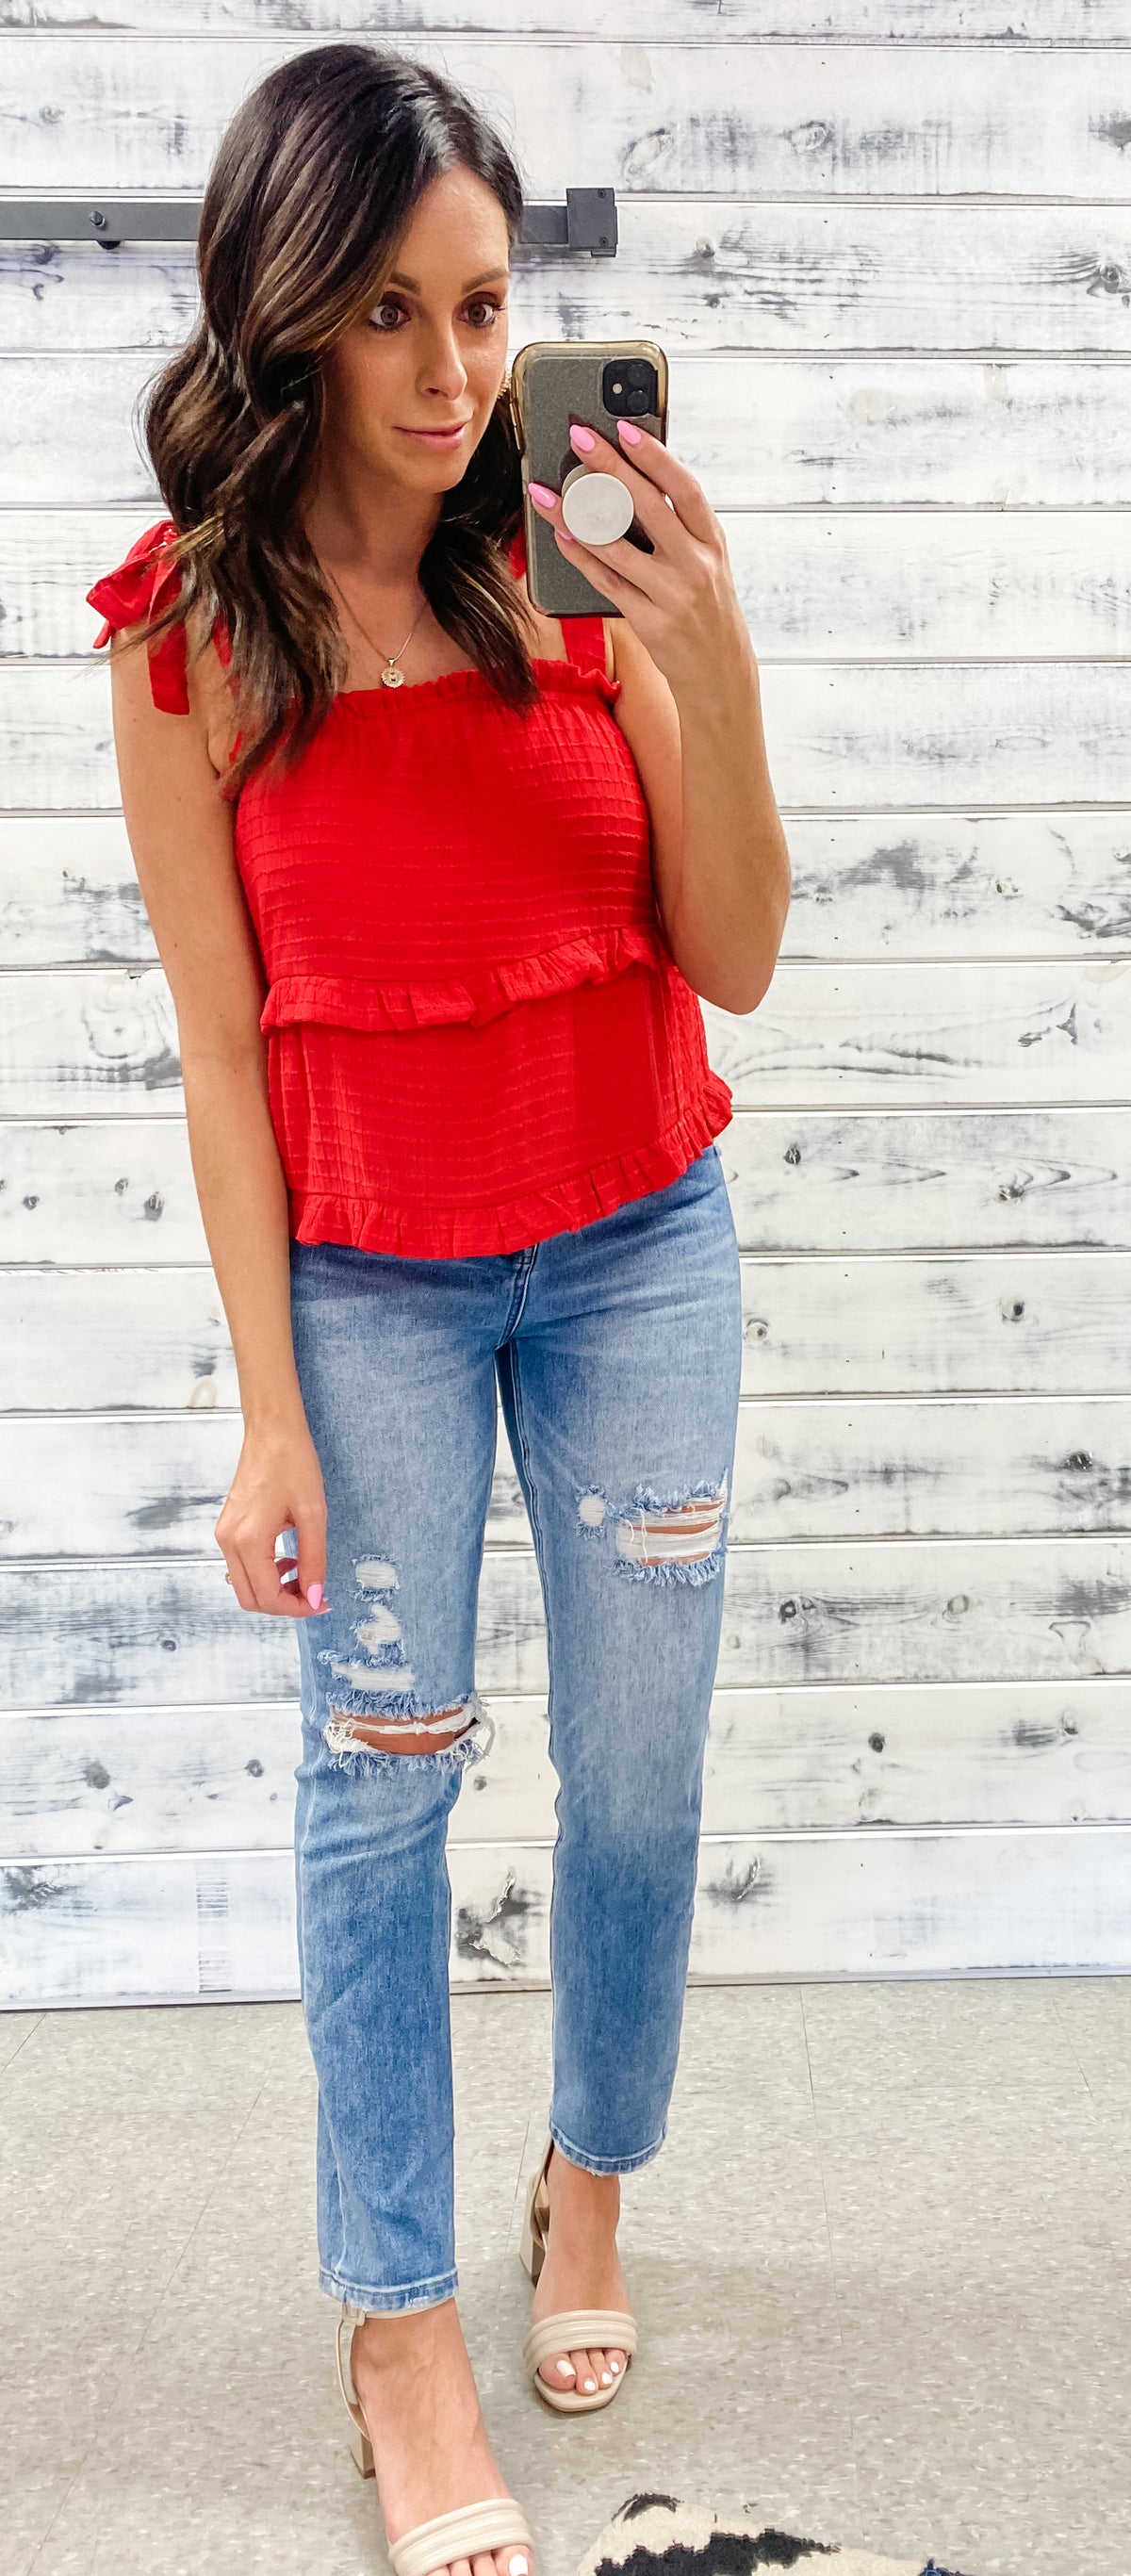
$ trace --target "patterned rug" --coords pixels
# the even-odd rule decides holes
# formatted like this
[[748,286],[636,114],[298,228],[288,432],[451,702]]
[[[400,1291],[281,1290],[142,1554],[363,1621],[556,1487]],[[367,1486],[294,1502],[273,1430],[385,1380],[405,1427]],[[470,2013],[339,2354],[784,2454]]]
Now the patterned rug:
[[974,2576],[928,2556],[892,2558],[732,2517],[722,2517],[669,2496],[645,2493],[630,2497],[601,2532],[582,2563],[577,2576],[760,2576],[760,2571],[791,2571],[791,2576]]

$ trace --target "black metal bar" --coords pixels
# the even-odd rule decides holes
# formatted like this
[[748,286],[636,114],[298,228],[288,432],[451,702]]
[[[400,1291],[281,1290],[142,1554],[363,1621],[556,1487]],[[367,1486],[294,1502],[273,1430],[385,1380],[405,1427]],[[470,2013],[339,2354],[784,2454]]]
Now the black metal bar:
[[[111,249],[128,242],[193,242],[197,236],[200,198],[144,196],[130,198],[92,195],[88,197],[0,198],[0,240],[57,243],[86,240]],[[615,191],[612,187],[566,189],[566,203],[527,203],[520,236],[521,246],[608,258],[616,256],[618,235]]]

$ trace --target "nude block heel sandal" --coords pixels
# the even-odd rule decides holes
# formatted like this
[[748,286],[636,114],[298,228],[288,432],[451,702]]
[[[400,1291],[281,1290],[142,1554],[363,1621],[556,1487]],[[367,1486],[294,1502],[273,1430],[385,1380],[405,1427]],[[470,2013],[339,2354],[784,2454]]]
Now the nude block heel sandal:
[[[540,2319],[531,2326],[523,2347],[524,2363],[538,2396],[554,2411],[571,2414],[596,2411],[610,2404],[623,2384],[638,2344],[636,2320],[626,2312],[594,2311],[563,2312]],[[554,2354],[578,2349],[624,2350],[627,2368],[608,2388],[589,2395],[551,2388],[539,2375],[541,2363]],[[554,2141],[550,2140],[543,2159],[528,2188],[520,2253],[532,2281],[537,2283],[545,2258],[550,2214],[546,2178]]]
[[[529,2549],[533,2546],[527,2523],[514,2498],[491,2499],[432,2518],[404,2534],[398,2542],[387,2545],[394,2576],[430,2576],[455,2561],[513,2546]],[[336,2344],[339,2385],[350,2421],[350,2449],[356,2467],[363,2478],[376,2475],[372,2446],[352,2375],[350,2356],[354,2328],[371,2312],[345,2303],[338,2322]]]

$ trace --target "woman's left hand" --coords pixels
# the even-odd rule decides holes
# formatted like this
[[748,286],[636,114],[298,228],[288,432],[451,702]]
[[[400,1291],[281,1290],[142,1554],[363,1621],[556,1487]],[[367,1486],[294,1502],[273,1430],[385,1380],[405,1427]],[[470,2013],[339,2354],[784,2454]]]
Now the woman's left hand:
[[588,469],[615,477],[626,485],[638,524],[655,550],[649,554],[624,538],[593,546],[571,536],[564,525],[560,497],[541,484],[530,484],[530,496],[541,517],[552,522],[561,551],[623,615],[668,682],[676,701],[691,704],[708,695],[716,704],[736,676],[748,687],[756,666],[747,624],[737,597],[722,527],[695,477],[659,440],[633,423],[617,424],[623,444],[617,449],[591,428],[575,425],[570,438],[576,454]]

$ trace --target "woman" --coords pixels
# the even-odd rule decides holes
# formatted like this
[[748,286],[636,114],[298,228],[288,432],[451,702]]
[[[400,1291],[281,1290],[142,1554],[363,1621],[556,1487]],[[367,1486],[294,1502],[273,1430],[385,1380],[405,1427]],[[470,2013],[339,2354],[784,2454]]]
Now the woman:
[[718,523],[688,469],[627,423],[620,453],[580,427],[578,455],[625,480],[655,551],[571,541],[548,488],[534,501],[620,618],[552,621],[525,594],[518,462],[506,386],[508,264],[523,212],[515,164],[469,102],[433,71],[353,45],[302,53],[261,84],[223,138],[202,211],[200,328],[155,385],[146,436],[168,514],[89,595],[113,636],[114,719],[127,831],[178,1017],[194,1175],[237,1363],[245,1439],[216,1533],[240,1607],[297,1622],[303,1728],[296,1833],[301,1990],[319,2086],[318,2221],[321,2283],[343,2306],[338,2349],[359,2466],[375,2464],[388,2538],[400,2576],[529,2576],[529,2533],[492,2459],[455,2307],[445,1827],[463,1776],[491,1734],[472,1673],[477,1589],[500,1396],[532,1527],[550,1637],[550,1748],[560,1783],[553,1906],[554,2087],[548,2151],[529,2200],[526,2257],[537,2284],[526,2366],[548,2404],[588,2412],[618,2392],[636,2340],[615,2242],[620,2178],[659,2152],[676,2061],[693,1899],[703,1749],[719,1636],[741,1346],[737,1246],[716,1145],[731,1095],[707,1064],[699,994],[736,1013],[754,1008],[770,981],[787,907],[788,860],[763,750],[757,670]]

